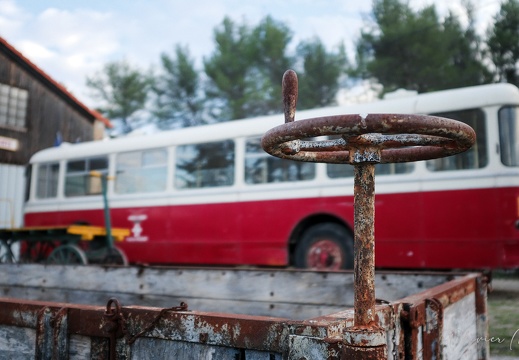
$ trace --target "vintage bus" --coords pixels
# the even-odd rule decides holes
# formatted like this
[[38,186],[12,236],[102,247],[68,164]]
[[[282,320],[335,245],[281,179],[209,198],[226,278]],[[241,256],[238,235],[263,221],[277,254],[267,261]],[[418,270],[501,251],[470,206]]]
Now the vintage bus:
[[[113,177],[107,188],[113,226],[131,229],[131,233],[120,246],[131,263],[162,264],[286,266],[326,269],[352,268],[353,260],[353,168],[349,165],[337,165],[296,162],[275,158],[262,151],[260,137],[268,130],[284,122],[282,114],[162,132],[150,135],[76,144],[64,144],[35,153],[30,162],[30,187],[25,210],[25,226],[49,226],[82,223],[102,226],[104,222],[101,189],[98,181],[89,174],[94,170]],[[519,268],[519,90],[510,84],[494,84],[417,95],[399,96],[367,104],[302,111],[296,113],[296,120],[321,116],[355,113],[383,113],[432,114],[468,123],[477,132],[477,142],[469,151],[451,157],[421,162],[376,165],[376,266],[386,268],[471,269]]]

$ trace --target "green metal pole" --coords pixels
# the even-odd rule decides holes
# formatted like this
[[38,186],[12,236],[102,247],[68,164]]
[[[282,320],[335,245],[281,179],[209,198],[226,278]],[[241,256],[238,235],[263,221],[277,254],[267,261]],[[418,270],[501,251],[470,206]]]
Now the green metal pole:
[[108,176],[103,174],[101,176],[102,193],[104,205],[104,211],[105,223],[106,235],[108,246],[108,248],[112,249],[114,244],[113,240],[111,228],[111,219],[110,212],[107,195],[107,186]]

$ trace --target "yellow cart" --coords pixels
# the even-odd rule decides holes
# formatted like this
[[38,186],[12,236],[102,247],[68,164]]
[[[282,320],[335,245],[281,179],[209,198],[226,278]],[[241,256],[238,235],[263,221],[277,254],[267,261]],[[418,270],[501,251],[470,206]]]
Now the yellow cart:
[[[31,227],[0,229],[0,263],[29,262],[44,262],[50,264],[110,264],[127,265],[128,261],[123,251],[117,247],[112,242],[122,242],[130,233],[130,229],[114,228],[108,233],[105,227],[82,225],[70,225],[68,226]],[[20,253],[18,258],[14,255],[13,246],[16,242],[20,244]]]

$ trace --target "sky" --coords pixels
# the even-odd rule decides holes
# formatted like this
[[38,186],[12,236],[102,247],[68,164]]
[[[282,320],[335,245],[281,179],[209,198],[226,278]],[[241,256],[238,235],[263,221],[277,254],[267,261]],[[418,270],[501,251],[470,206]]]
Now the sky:
[[[213,30],[227,16],[239,23],[244,21],[253,26],[266,16],[271,15],[275,20],[284,22],[293,32],[293,46],[302,40],[318,36],[330,50],[343,41],[348,51],[352,52],[361,29],[369,18],[372,2],[367,0],[139,0],[0,0],[0,34],[3,38],[55,80],[63,85],[81,101],[89,106],[95,107],[95,102],[85,84],[87,76],[92,76],[108,62],[124,60],[143,70],[159,66],[160,53],[172,54],[175,44],[187,45],[192,56],[200,67],[204,57],[210,56],[214,49]],[[476,27],[483,32],[488,23],[499,9],[500,0],[472,0],[476,7]],[[462,15],[462,0],[409,0],[409,4],[416,10],[434,3],[440,14],[446,14],[449,10]]]

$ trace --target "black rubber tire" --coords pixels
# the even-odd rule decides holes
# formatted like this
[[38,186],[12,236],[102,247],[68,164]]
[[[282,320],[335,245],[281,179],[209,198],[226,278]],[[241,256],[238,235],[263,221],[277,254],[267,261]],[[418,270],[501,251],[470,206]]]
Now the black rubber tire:
[[[320,223],[309,228],[304,232],[299,242],[297,243],[294,254],[294,266],[298,268],[311,268],[307,262],[309,252],[316,243],[323,240],[326,240],[336,245],[341,252],[342,260],[339,269],[353,269],[353,240],[349,231],[342,225],[335,223]],[[336,270],[332,267],[328,268],[318,268],[321,270]],[[335,258],[329,260],[335,262]]]

